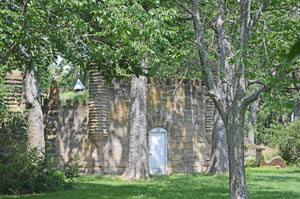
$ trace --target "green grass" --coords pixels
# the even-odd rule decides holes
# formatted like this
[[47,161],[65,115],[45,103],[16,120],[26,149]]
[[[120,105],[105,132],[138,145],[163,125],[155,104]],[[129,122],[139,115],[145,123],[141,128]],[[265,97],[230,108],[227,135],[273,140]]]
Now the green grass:
[[[80,177],[73,190],[62,191],[53,193],[31,195],[13,196],[0,196],[0,199],[9,198],[36,199],[195,199],[228,199],[228,176],[224,175],[216,176],[200,174],[175,174],[168,176],[154,176],[151,181],[123,181],[118,176],[108,175],[98,176],[100,175],[84,176]],[[300,168],[290,168],[278,170],[274,168],[247,168],[247,181],[250,198],[257,199],[300,199]]]

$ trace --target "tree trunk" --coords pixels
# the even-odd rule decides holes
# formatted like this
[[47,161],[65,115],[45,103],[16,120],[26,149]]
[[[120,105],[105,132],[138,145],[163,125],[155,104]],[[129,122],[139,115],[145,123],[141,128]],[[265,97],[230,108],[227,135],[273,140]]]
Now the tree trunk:
[[296,104],[296,107],[292,112],[290,116],[290,121],[292,122],[298,119],[300,115],[300,101],[298,100],[297,99],[294,103]]
[[254,127],[254,125],[257,113],[259,109],[259,102],[260,100],[259,99],[255,101],[250,105],[249,109],[251,110],[249,110],[248,121],[248,137],[251,143],[254,144],[255,144]]
[[[147,78],[142,75],[138,77],[133,75],[131,79],[131,94],[130,121],[129,144],[129,155],[127,168],[122,176],[123,178],[128,179],[138,180],[143,178],[150,179],[149,172],[147,151],[146,132],[147,134],[146,121],[146,94]],[[145,60],[142,60],[141,63],[142,68],[146,68]]]
[[242,108],[234,103],[229,110],[227,124],[226,123],[227,129],[227,141],[228,145],[229,163],[230,176],[229,179],[230,195],[230,199],[248,199],[248,193],[246,183],[245,171],[244,162],[244,126],[245,108]]
[[29,150],[36,148],[39,150],[44,151],[45,147],[44,133],[43,118],[42,108],[41,101],[41,97],[39,89],[37,73],[37,69],[35,68],[30,70],[26,67],[25,67],[23,80],[24,78],[24,101],[26,106],[26,110],[28,111],[29,133],[28,138],[29,136],[29,142],[28,144]]
[[217,110],[215,110],[214,119],[214,126],[212,138],[212,154],[209,166],[207,170],[207,172],[212,173],[217,175],[223,173],[228,173],[229,169],[228,160],[228,149],[227,142],[226,129],[222,120]]
[[[190,0],[191,8],[180,1],[176,0],[174,1],[192,16],[194,26],[195,40],[199,57],[200,69],[203,74],[203,77],[208,89],[207,95],[211,97],[226,127],[228,150],[230,181],[230,199],[248,199],[248,193],[246,184],[244,162],[244,120],[246,107],[257,99],[262,92],[271,89],[268,85],[258,82],[261,85],[249,95],[247,95],[247,89],[250,84],[247,80],[246,65],[250,65],[248,59],[250,57],[247,51],[250,37],[254,27],[260,18],[262,13],[268,5],[269,0],[263,0],[259,8],[252,18],[251,1],[249,0],[239,1],[240,11],[237,20],[239,17],[239,37],[236,35],[232,38],[232,34],[225,26],[229,18],[225,2],[221,0],[218,1],[217,16],[212,17],[210,23],[213,25],[218,44],[218,62],[210,58],[209,54],[210,48],[206,41],[207,35],[206,34],[204,21],[210,20],[207,16],[201,16],[201,9],[206,9],[206,7],[199,4],[199,0]],[[212,69],[216,65],[218,70],[221,72],[219,76],[214,76]],[[229,68],[225,65],[235,56],[235,60]],[[215,84],[221,82],[222,86],[220,87]],[[219,82],[214,80],[219,78]],[[238,38],[237,42],[234,38]]]

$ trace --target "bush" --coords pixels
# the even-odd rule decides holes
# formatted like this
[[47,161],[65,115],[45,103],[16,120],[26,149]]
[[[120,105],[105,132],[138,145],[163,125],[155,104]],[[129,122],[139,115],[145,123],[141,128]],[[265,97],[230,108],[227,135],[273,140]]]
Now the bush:
[[275,136],[272,142],[273,146],[279,147],[279,155],[290,164],[296,164],[300,162],[300,119],[299,119],[295,121],[288,124],[290,125],[286,126],[278,125],[274,129],[273,127]]
[[245,166],[248,167],[257,167],[257,164],[256,157],[250,157],[246,158],[246,161]]
[[14,155],[10,157],[8,161],[4,163],[0,162],[0,173],[1,177],[0,182],[0,192],[6,194],[31,193],[48,192],[71,187],[72,181],[68,179],[64,173],[50,166],[45,158],[42,153],[36,150],[33,150],[29,152],[25,152],[19,151]]
[[70,159],[69,162],[65,163],[62,168],[62,170],[66,177],[72,179],[78,177],[79,175],[80,168],[81,168],[77,162],[78,161],[74,159]]
[[77,177],[77,170],[68,164],[65,169],[60,170],[52,166],[51,165],[49,159],[41,152],[35,149],[28,151],[27,148],[27,125],[26,118],[20,113],[15,113],[8,111],[3,105],[0,109],[0,170],[0,193],[5,194],[34,193],[55,191],[61,189],[71,188],[73,184],[75,175]]

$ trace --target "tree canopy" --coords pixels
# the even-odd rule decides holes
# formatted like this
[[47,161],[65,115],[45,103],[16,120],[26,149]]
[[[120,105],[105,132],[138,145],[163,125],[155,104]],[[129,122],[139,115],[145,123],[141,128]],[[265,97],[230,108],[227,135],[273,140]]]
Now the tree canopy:
[[149,66],[149,74],[157,75],[161,74],[170,75],[173,68],[177,71],[188,71],[185,65],[193,63],[193,69],[197,69],[205,81],[208,89],[207,95],[212,98],[225,124],[226,129],[229,133],[228,143],[231,156],[230,167],[230,185],[232,198],[248,198],[243,164],[243,130],[246,107],[265,91],[270,91],[263,99],[274,104],[279,95],[293,84],[299,83],[299,79],[293,77],[293,72],[297,72],[299,68],[299,62],[297,58],[299,54],[299,0],[277,1],[263,0],[253,1],[249,0],[227,1],[220,0],[216,1],[180,0],[171,1],[143,0],[57,0],[50,1],[44,0],[2,0],[0,4],[0,63],[3,73],[14,68],[24,68],[31,70],[38,67],[40,79],[46,79],[49,75],[48,66],[61,56],[69,62],[84,69],[98,69],[106,79],[127,77],[133,74],[140,75],[144,72],[139,63],[146,55]]

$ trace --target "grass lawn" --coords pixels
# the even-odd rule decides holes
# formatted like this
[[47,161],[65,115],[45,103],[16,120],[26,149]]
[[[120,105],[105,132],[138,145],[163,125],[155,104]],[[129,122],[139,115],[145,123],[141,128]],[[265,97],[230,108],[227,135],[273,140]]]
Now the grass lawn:
[[[123,181],[117,176],[108,175],[98,176],[100,175],[84,176],[80,177],[74,189],[52,193],[31,195],[13,196],[0,196],[0,199],[8,198],[41,199],[197,199],[228,199],[228,175],[215,176],[200,174],[174,174],[169,176],[153,176],[151,181]],[[249,168],[247,171],[247,181],[250,198],[257,199],[300,199],[300,168],[274,169],[276,168]]]

